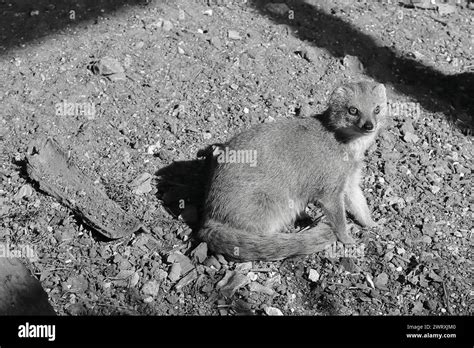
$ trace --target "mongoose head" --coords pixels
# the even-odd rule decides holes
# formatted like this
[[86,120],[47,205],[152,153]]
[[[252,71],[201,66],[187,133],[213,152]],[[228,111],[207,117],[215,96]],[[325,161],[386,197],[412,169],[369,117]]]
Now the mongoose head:
[[340,86],[335,89],[330,98],[328,110],[328,124],[337,131],[344,134],[350,138],[370,134],[377,131],[380,127],[385,117],[387,110],[387,103],[386,90],[383,84],[371,82],[347,83]]

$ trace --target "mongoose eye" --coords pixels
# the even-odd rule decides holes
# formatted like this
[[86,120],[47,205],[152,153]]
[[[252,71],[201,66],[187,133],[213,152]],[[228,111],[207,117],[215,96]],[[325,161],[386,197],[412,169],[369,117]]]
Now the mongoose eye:
[[374,114],[379,114],[380,110],[380,108],[378,105],[374,110]]
[[357,115],[359,111],[358,110],[358,109],[354,107],[350,107],[349,109],[349,113],[352,115]]

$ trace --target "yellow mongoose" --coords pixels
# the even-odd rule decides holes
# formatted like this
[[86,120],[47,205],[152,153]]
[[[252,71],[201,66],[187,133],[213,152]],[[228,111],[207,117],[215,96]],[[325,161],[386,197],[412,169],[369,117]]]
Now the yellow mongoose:
[[335,89],[331,96],[327,110],[320,115],[304,119],[295,119],[255,126],[237,135],[226,143],[214,147],[213,165],[204,208],[203,222],[197,237],[206,242],[212,251],[240,260],[277,260],[296,255],[310,254],[323,248],[319,245],[322,231],[330,229],[327,225],[321,224],[307,231],[296,233],[282,233],[286,225],[293,222],[309,203],[317,202],[321,204],[325,213],[338,240],[345,244],[355,243],[346,230],[346,209],[363,226],[376,226],[370,215],[366,200],[360,187],[361,171],[364,152],[374,140],[386,115],[387,103],[385,85],[371,82],[347,83]]

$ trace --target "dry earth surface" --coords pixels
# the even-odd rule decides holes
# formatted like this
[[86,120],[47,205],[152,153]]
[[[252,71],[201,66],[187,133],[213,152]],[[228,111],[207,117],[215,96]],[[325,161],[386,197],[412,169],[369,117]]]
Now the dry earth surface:
[[[56,311],[62,315],[152,314],[163,315],[197,314],[202,315],[270,314],[301,315],[467,315],[472,313],[472,263],[471,254],[474,206],[472,196],[473,36],[474,12],[468,5],[432,7],[421,1],[415,6],[377,2],[326,1],[289,1],[275,6],[264,1],[22,1],[0,0],[1,44],[0,49],[0,147],[0,240],[13,248],[27,244],[38,255],[27,264],[42,283]],[[194,241],[192,232],[200,213],[206,166],[195,158],[199,149],[221,141],[254,124],[308,116],[323,110],[331,90],[343,80],[373,79],[386,84],[390,102],[390,116],[386,129],[368,153],[363,188],[375,218],[383,227],[377,230],[353,227],[358,244],[353,256],[327,252],[275,262],[234,263],[208,252],[205,245]],[[37,187],[25,174],[25,155],[32,140],[52,136],[95,184],[105,189],[108,196],[149,229],[111,242],[86,226],[80,218]],[[58,104],[93,105],[95,112],[60,113]],[[319,207],[308,207],[309,216],[319,216]]]

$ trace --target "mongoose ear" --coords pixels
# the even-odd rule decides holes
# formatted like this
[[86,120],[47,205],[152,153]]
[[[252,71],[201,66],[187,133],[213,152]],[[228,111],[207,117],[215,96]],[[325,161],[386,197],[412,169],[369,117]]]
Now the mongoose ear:
[[384,85],[384,84],[379,83],[374,86],[373,91],[374,93],[381,96],[385,96],[386,94],[386,89]]
[[352,90],[350,86],[348,85],[340,85],[342,86],[338,86],[333,92],[331,96],[331,100],[336,100],[343,99],[352,93]]

